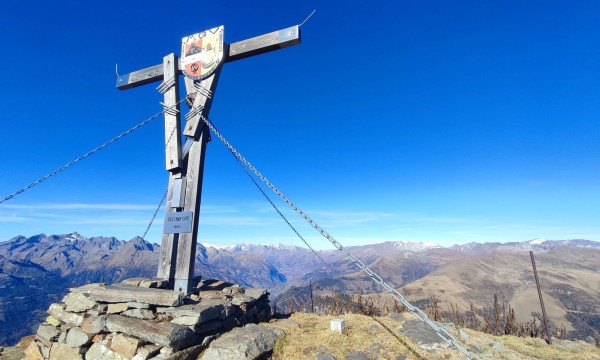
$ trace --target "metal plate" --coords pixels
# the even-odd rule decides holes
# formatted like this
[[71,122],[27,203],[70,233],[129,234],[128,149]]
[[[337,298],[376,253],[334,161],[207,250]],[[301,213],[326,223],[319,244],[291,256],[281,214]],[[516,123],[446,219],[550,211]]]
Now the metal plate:
[[194,80],[202,80],[212,75],[222,61],[224,53],[224,26],[220,26],[202,32],[187,36],[182,39],[181,55],[180,60],[182,71],[185,76]]
[[163,233],[168,234],[191,233],[192,229],[193,211],[186,211],[184,212],[174,212],[166,213],[165,218]]

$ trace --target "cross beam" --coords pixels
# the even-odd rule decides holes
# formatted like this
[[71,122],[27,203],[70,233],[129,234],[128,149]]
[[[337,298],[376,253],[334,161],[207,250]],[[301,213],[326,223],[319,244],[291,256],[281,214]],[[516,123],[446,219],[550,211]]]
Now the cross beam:
[[[187,94],[186,103],[192,109],[186,115],[185,129],[182,133],[179,109],[178,77],[183,74],[181,65],[175,54],[166,55],[161,64],[118,76],[116,86],[120,91],[163,80],[162,84],[156,89],[164,95],[166,169],[169,173],[169,181],[165,219],[157,277],[169,280],[170,288],[188,293],[192,292],[198,231],[203,174],[206,146],[210,139],[209,130],[200,118],[207,118],[223,63],[234,61],[295,45],[300,43],[300,25],[290,27],[230,44],[223,44],[223,59],[214,72],[203,80],[184,79]],[[186,137],[185,144],[181,145],[182,135]]]
[[[230,62],[299,44],[300,42],[300,33],[299,24],[288,28],[229,44],[225,49],[224,62]],[[119,90],[124,90],[154,82],[163,80],[164,72],[163,63],[123,75],[118,75],[116,86]],[[182,75],[181,68],[178,63],[177,70],[177,75]]]

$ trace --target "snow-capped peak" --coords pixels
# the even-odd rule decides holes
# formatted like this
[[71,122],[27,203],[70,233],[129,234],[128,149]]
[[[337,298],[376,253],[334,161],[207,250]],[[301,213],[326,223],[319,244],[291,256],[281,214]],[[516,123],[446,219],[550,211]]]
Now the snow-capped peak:
[[434,242],[419,242],[401,241],[397,241],[393,243],[395,247],[403,249],[415,251],[422,250],[437,248],[441,248],[442,247],[438,244]]
[[541,243],[548,241],[545,239],[541,238],[538,238],[534,239],[528,242],[532,245],[538,245],[543,244]]
[[82,236],[76,232],[74,232],[65,235],[65,239],[70,241],[71,242],[77,241],[78,240],[82,240],[83,238],[83,236]]

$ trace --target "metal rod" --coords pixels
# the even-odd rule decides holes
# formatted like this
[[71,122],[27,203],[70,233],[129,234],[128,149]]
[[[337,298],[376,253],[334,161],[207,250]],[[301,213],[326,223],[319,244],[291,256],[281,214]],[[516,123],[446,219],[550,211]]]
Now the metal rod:
[[538,293],[541,307],[545,331],[546,333],[546,342],[550,345],[552,344],[551,337],[550,333],[548,329],[547,318],[540,285],[536,267],[533,251],[530,251],[530,255],[534,273]]
[[309,284],[310,288],[310,292],[311,306],[311,311],[314,315],[315,310],[314,312],[313,293],[312,283]]

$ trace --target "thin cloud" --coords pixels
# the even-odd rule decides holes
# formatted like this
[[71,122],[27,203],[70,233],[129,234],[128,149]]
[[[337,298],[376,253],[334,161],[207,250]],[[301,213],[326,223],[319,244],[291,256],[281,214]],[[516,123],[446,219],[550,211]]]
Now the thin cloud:
[[7,208],[26,210],[106,210],[129,211],[151,210],[156,208],[156,205],[130,204],[108,203],[87,204],[85,203],[46,203],[44,204],[12,205],[12,204],[3,206]]
[[0,222],[9,223],[20,223],[32,221],[33,219],[27,217],[17,216],[4,216],[0,215]]

